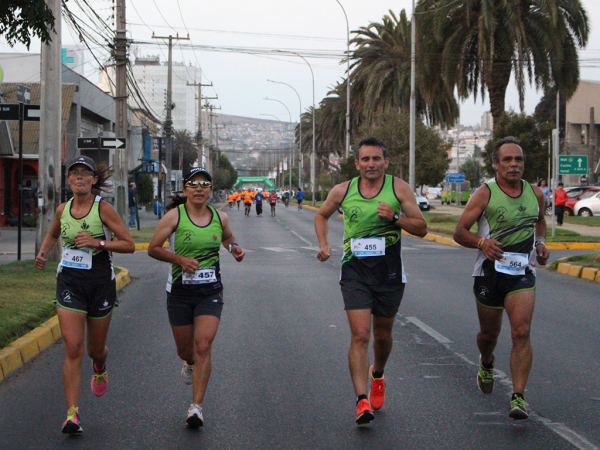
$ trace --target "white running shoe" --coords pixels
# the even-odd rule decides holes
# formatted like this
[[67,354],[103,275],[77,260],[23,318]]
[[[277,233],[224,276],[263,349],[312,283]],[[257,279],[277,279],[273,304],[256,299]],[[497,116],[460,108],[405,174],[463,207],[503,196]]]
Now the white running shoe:
[[184,383],[184,384],[188,385],[192,385],[193,383],[193,365],[189,365],[185,360],[181,371],[181,376]]
[[186,426],[190,428],[194,428],[195,429],[203,426],[203,418],[202,409],[201,405],[191,404],[190,408],[188,409],[188,413],[186,422]]

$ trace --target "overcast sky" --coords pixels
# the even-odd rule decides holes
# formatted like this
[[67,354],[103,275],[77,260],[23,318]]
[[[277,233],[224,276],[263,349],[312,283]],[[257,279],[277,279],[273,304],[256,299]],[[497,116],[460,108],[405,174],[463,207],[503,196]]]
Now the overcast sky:
[[[128,35],[135,41],[143,41],[131,48],[140,55],[161,55],[161,59],[166,60],[166,45],[150,44],[153,31],[158,36],[179,34],[184,37],[189,33],[191,41],[181,41],[182,47],[174,46],[174,60],[202,67],[205,78],[201,81],[214,83],[214,90],[208,88],[203,92],[211,96],[218,94],[221,113],[261,118],[261,114],[271,114],[283,121],[289,120],[287,110],[277,102],[263,100],[267,97],[279,100],[290,109],[293,121],[297,120],[299,104],[297,95],[287,86],[269,83],[267,78],[292,85],[300,95],[303,109],[312,104],[312,77],[308,66],[300,57],[277,56],[262,56],[214,51],[197,48],[193,51],[185,46],[243,47],[274,49],[288,49],[306,54],[314,50],[330,54],[328,58],[307,58],[314,71],[316,105],[326,95],[330,87],[345,76],[345,66],[340,66],[340,57],[346,49],[346,23],[342,9],[336,0],[306,0],[294,2],[287,0],[223,0],[219,1],[185,0],[127,0]],[[351,31],[380,20],[390,9],[397,13],[404,7],[409,14],[412,9],[412,0],[340,0],[347,13]],[[587,49],[580,54],[582,79],[600,80],[600,3],[596,0],[581,0],[588,13],[592,30]],[[478,99],[476,103],[472,98],[461,104],[461,124],[472,125],[479,123],[482,112],[489,110],[489,104]],[[110,23],[112,0],[88,0],[98,13]],[[529,88],[526,94],[526,112],[532,113],[541,94]],[[518,110],[518,96],[512,82],[507,95],[507,106]],[[75,34],[63,25],[63,45],[76,44]],[[12,49],[0,41],[0,51],[23,51],[22,45]],[[79,10],[73,0],[66,3],[76,14]],[[39,42],[32,44],[32,51],[39,52]]]

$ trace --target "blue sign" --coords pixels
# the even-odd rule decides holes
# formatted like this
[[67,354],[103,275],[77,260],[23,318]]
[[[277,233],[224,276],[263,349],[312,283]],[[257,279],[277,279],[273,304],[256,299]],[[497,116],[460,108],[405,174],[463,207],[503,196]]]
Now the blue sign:
[[447,173],[446,176],[446,182],[457,182],[461,183],[465,182],[466,178],[464,173]]

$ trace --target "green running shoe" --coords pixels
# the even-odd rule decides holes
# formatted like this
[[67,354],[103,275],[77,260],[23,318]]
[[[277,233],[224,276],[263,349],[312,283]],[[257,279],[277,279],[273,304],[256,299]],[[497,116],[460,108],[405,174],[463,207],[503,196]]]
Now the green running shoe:
[[525,402],[523,398],[513,395],[513,398],[510,403],[509,417],[514,420],[521,420],[528,419],[529,416],[527,411]]
[[494,370],[495,358],[493,355],[492,362],[492,368],[485,368],[482,363],[481,354],[479,360],[480,364],[477,376],[477,384],[479,389],[483,394],[488,395],[493,393],[495,381],[494,378]]

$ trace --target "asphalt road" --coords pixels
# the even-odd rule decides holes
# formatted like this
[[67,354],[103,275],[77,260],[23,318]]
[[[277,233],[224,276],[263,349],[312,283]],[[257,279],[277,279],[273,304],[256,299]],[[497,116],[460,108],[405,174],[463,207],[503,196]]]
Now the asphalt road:
[[395,346],[386,370],[386,403],[370,427],[354,427],[355,401],[346,361],[349,333],[338,283],[343,227],[340,219],[331,218],[330,239],[335,253],[326,264],[315,259],[317,243],[312,222],[314,212],[278,206],[278,217],[244,217],[242,210],[228,211],[237,241],[249,251],[243,263],[236,263],[226,251],[221,254],[226,306],[213,350],[213,372],[204,404],[205,426],[198,431],[185,430],[184,423],[192,392],[179,378],[180,366],[166,316],[164,287],[168,265],[151,260],[144,251],[115,257],[116,263],[129,268],[134,279],[120,294],[121,305],[116,311],[109,338],[109,390],[103,398],[95,399],[89,388],[90,366],[86,361],[80,407],[84,436],[70,438],[59,433],[66,412],[60,379],[63,345],[59,342],[0,385],[0,449],[105,448],[304,449],[398,448],[415,449],[596,449],[600,444],[600,348],[597,329],[600,286],[540,269],[538,281],[538,300],[533,326],[534,365],[526,394],[532,419],[514,423],[507,418],[510,389],[508,378],[509,333],[504,329],[496,353],[497,367],[501,372],[494,395],[484,397],[476,388],[476,314],[470,279],[475,256],[472,250],[449,247],[409,237],[403,239],[407,287],[394,332]]

